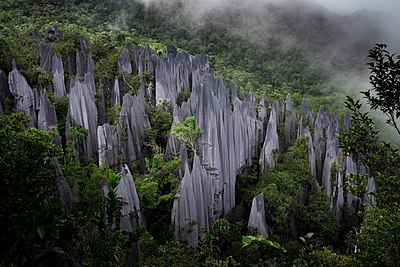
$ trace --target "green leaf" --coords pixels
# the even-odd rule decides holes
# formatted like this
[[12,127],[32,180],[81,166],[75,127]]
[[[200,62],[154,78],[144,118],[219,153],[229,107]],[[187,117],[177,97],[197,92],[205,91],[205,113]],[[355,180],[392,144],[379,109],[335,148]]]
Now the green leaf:
[[45,229],[44,228],[39,226],[37,229],[37,234],[38,232],[39,237],[43,239],[45,235]]

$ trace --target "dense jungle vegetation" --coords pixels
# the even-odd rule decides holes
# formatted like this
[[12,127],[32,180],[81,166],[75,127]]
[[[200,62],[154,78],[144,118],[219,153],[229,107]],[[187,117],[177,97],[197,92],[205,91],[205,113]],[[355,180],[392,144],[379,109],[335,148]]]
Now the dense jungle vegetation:
[[[390,143],[381,141],[374,122],[364,110],[360,102],[346,97],[359,89],[347,80],[356,81],[365,77],[367,69],[365,62],[369,61],[371,90],[363,93],[371,109],[382,111],[388,118],[388,125],[396,129],[400,113],[400,61],[386,50],[385,45],[373,46],[383,35],[376,23],[380,16],[366,11],[347,16],[336,15],[325,10],[297,4],[274,5],[268,3],[256,12],[244,3],[236,3],[222,11],[218,9],[192,14],[182,1],[162,1],[145,4],[138,0],[5,0],[0,2],[0,71],[10,73],[13,59],[32,87],[44,88],[51,83],[51,77],[40,69],[39,44],[49,26],[57,25],[64,35],[58,40],[45,40],[65,58],[74,54],[82,37],[88,38],[95,65],[96,88],[109,96],[117,70],[117,62],[123,48],[147,44],[161,56],[165,55],[165,46],[171,43],[190,54],[206,53],[217,75],[222,75],[227,85],[235,85],[243,98],[249,90],[269,102],[284,98],[289,92],[296,109],[300,109],[302,98],[308,98],[313,112],[323,106],[331,115],[343,118],[347,109],[353,121],[353,127],[340,135],[341,147],[365,167],[377,180],[376,205],[359,211],[357,216],[336,216],[331,212],[325,192],[314,187],[308,163],[307,140],[299,137],[283,152],[277,153],[278,163],[274,170],[261,175],[257,163],[237,177],[236,203],[244,211],[245,217],[233,215],[215,220],[197,250],[188,248],[186,244],[175,239],[170,211],[179,183],[180,157],[165,157],[166,140],[173,120],[169,108],[150,105],[147,111],[151,126],[145,130],[146,156],[142,162],[131,163],[131,169],[147,224],[128,234],[114,227],[113,220],[119,216],[118,200],[112,192],[104,197],[102,189],[105,182],[116,183],[120,177],[118,167],[112,170],[99,167],[95,161],[78,162],[74,161],[75,145],[87,135],[85,128],[73,127],[65,134],[65,123],[68,106],[68,96],[61,98],[48,94],[56,109],[59,133],[29,128],[29,120],[25,115],[12,113],[13,101],[4,84],[0,84],[0,99],[5,115],[0,117],[0,266],[43,266],[37,260],[39,256],[57,249],[70,266],[230,266],[396,266],[400,256],[400,154]],[[246,226],[252,198],[263,192],[267,209],[267,223],[272,229],[269,238],[253,237]],[[65,213],[57,192],[57,172],[50,158],[56,158],[74,196],[73,206]],[[346,189],[361,198],[366,194],[365,175],[350,176]],[[139,86],[139,76],[131,75],[122,87],[125,93],[135,94]],[[108,102],[104,121],[114,124],[121,108]],[[189,122],[181,127],[195,138],[199,134]],[[299,201],[298,188],[306,188],[308,198]],[[69,82],[76,78],[66,73],[65,80],[67,91]],[[61,140],[61,147],[53,143],[58,134]],[[190,91],[179,96],[187,100]],[[357,39],[350,38],[354,31],[358,32]],[[140,258],[135,252],[139,244]],[[274,16],[262,16],[263,11]],[[353,25],[353,29],[344,29],[347,25]],[[65,59],[64,70],[69,69]]]

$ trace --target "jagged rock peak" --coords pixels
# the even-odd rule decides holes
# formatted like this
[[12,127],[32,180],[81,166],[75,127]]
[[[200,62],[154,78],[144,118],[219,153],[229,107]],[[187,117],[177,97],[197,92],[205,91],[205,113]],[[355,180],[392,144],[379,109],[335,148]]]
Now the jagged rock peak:
[[87,159],[91,158],[96,155],[97,149],[97,108],[94,102],[94,99],[86,82],[82,83],[78,80],[72,80],[71,83],[68,112],[67,119],[67,131],[71,126],[79,125],[83,127],[88,130],[88,134],[83,143],[84,153],[84,157]]
[[59,30],[57,25],[52,25],[54,26],[49,26],[45,31],[45,36],[46,40],[50,41],[54,41],[60,39],[62,37],[63,33],[63,32]]
[[264,197],[264,193],[261,193],[253,198],[251,210],[248,223],[248,227],[251,233],[251,234],[256,235],[260,234],[265,238],[269,237],[268,236],[268,229],[266,221],[265,212]]
[[[15,112],[25,112],[29,117],[33,118],[34,123],[36,121],[35,104],[35,100],[33,92],[26,79],[17,68],[15,60],[13,60],[12,65],[13,66],[8,78],[9,88],[10,92],[14,97],[16,101]],[[33,126],[33,124],[30,125]]]
[[41,42],[40,45],[39,49],[40,55],[40,67],[42,71],[46,72],[50,72],[52,65],[52,57],[51,46],[49,45],[47,45]]
[[66,94],[65,84],[64,79],[64,72],[62,58],[60,53],[57,53],[53,55],[52,60],[52,65],[51,63],[52,68],[53,80],[52,78],[53,88],[54,92],[56,96],[61,97],[65,96]]
[[107,123],[101,126],[98,126],[97,132],[97,136],[99,153],[99,166],[108,168],[117,164],[118,162],[118,138],[117,129],[112,125]]
[[264,143],[262,148],[259,162],[262,175],[269,168],[274,168],[276,163],[276,158],[275,154],[278,149],[279,151],[279,137],[277,131],[277,125],[279,121],[279,112],[281,105],[280,101],[276,101],[273,105],[271,111],[269,119],[267,126]]
[[126,48],[124,48],[121,53],[121,55],[118,61],[118,72],[121,73],[132,74],[132,67],[131,63],[130,54],[129,50]]
[[117,198],[120,198],[123,204],[121,208],[120,230],[123,232],[131,232],[140,225],[144,225],[145,223],[143,215],[140,207],[140,203],[133,178],[129,169],[127,165],[124,164],[121,171],[121,178],[116,189],[117,194]]

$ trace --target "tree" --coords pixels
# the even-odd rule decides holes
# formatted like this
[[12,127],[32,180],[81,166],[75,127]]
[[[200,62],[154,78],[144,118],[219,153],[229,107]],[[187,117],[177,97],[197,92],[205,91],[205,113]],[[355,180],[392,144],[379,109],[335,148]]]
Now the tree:
[[[371,109],[375,110],[379,109],[388,117],[387,122],[389,125],[394,127],[400,136],[400,130],[397,121],[400,117],[400,56],[396,56],[395,54],[390,54],[386,49],[386,44],[378,44],[370,50],[368,57],[372,60],[367,64],[370,66],[371,74],[369,80],[373,87],[367,91],[362,92],[370,105]],[[393,59],[397,57],[397,61]]]
[[187,147],[194,151],[196,150],[196,142],[197,138],[201,135],[202,131],[200,128],[196,127],[196,119],[195,115],[191,116],[190,116],[185,119],[184,123],[179,122],[175,125],[171,131],[171,134],[177,137],[187,145]]
[[0,179],[0,194],[2,199],[0,207],[0,264],[19,264],[30,259],[40,251],[49,247],[58,238],[63,220],[63,211],[56,184],[56,171],[50,159],[59,155],[60,151],[52,142],[54,136],[49,132],[41,131],[35,128],[28,128],[29,119],[23,113],[15,114],[0,117],[0,168],[1,172]]
[[[396,266],[400,260],[400,152],[388,142],[380,141],[379,132],[375,127],[374,121],[367,114],[360,111],[362,105],[359,100],[355,101],[348,96],[345,106],[351,111],[352,126],[350,130],[340,136],[341,145],[345,152],[352,156],[355,161],[365,167],[368,174],[375,178],[376,190],[373,195],[376,199],[376,204],[370,202],[363,215],[363,222],[355,237],[354,244],[357,248],[355,256],[359,265],[366,266]],[[373,88],[363,93],[371,109],[380,110],[388,117],[387,124],[395,128],[400,138],[400,132],[396,121],[400,116],[400,60],[394,61],[395,55],[385,50],[386,45],[378,44],[369,51],[371,76],[370,81]],[[359,174],[348,177],[353,192],[357,192],[360,196],[365,195],[367,189],[365,185],[365,175]]]

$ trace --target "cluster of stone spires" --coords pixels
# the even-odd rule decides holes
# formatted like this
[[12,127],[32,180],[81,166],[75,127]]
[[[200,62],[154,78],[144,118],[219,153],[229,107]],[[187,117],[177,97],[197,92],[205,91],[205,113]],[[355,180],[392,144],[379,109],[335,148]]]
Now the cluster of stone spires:
[[[76,51],[75,66],[69,57],[68,72],[78,77],[70,82],[69,104],[66,129],[78,124],[88,130],[88,134],[83,142],[80,157],[87,159],[98,157],[100,166],[109,167],[122,164],[122,176],[116,192],[124,204],[120,229],[129,232],[144,222],[140,209],[139,199],[130,171],[125,164],[143,158],[143,129],[151,125],[146,112],[147,102],[158,104],[168,100],[173,112],[173,125],[196,113],[196,126],[201,128],[202,133],[198,140],[199,155],[194,155],[193,165],[189,167],[186,148],[172,134],[168,138],[166,155],[180,154],[182,158],[181,171],[181,184],[174,202],[171,218],[174,225],[176,238],[187,241],[190,246],[195,247],[213,220],[229,214],[235,205],[235,192],[236,176],[245,168],[255,163],[257,159],[262,174],[276,166],[275,151],[287,148],[297,136],[306,136],[308,140],[308,149],[311,174],[315,177],[315,187],[324,187],[333,213],[340,215],[345,199],[349,208],[362,200],[354,196],[344,194],[344,181],[349,173],[355,173],[363,170],[347,155],[343,155],[338,142],[339,120],[331,117],[321,108],[315,119],[308,107],[307,100],[303,101],[301,111],[297,117],[289,95],[284,101],[278,100],[268,106],[262,98],[258,103],[250,92],[244,99],[240,99],[234,87],[226,88],[221,77],[216,77],[209,68],[207,55],[192,56],[185,52],[178,52],[172,45],[168,45],[166,58],[158,58],[150,48],[137,46],[131,51],[124,49],[118,62],[118,71],[128,75],[136,72],[141,80],[140,91],[134,96],[129,94],[121,95],[118,78],[115,79],[112,95],[112,105],[122,105],[122,110],[115,126],[104,122],[100,115],[105,113],[104,92],[99,90],[99,100],[96,105],[95,71],[87,40],[82,39],[80,49]],[[15,112],[25,112],[32,119],[32,125],[42,130],[51,130],[57,127],[57,115],[47,96],[46,90],[51,90],[58,97],[66,96],[63,65],[60,54],[52,54],[50,45],[40,44],[41,69],[53,75],[52,88],[32,89],[14,63],[6,84],[15,101]],[[248,226],[267,237],[268,229],[265,218],[264,195],[254,197]],[[186,88],[192,89],[188,100],[180,105],[176,105],[178,94]],[[142,75],[146,72],[154,77],[155,86],[144,82]],[[65,203],[72,197],[63,182],[61,190]],[[374,181],[371,177],[368,181],[368,192],[374,191]],[[278,136],[278,125],[284,123],[284,136]],[[0,85],[4,84],[5,74],[0,71]],[[346,118],[345,127],[350,128],[350,120]],[[129,216],[133,212],[139,216],[133,217]]]

